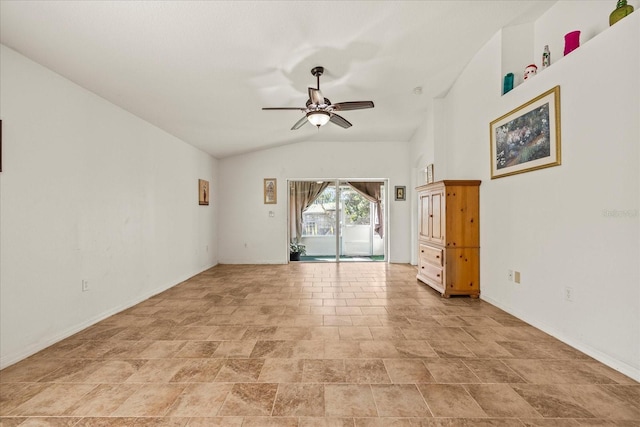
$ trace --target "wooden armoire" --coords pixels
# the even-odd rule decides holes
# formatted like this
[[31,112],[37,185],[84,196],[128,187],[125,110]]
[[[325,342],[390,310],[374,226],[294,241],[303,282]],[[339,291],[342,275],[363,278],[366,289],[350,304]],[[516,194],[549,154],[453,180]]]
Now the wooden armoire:
[[417,279],[432,287],[447,298],[452,295],[468,295],[477,299],[480,294],[479,271],[479,190],[480,180],[445,180],[417,187],[419,213],[418,260],[418,270]]

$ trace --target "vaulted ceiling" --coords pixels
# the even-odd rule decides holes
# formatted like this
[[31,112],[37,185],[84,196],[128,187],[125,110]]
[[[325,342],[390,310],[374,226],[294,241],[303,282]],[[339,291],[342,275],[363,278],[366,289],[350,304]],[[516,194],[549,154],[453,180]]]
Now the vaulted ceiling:
[[[434,1],[44,1],[0,0],[0,42],[167,132],[219,158],[279,145],[309,140],[332,141],[408,141],[424,121],[430,99],[444,95],[471,58],[501,27],[534,21],[556,1]],[[262,107],[303,107],[308,97],[307,88],[317,83],[309,71],[318,64],[326,68],[321,80],[322,93],[333,102],[372,100],[376,108],[340,113],[354,125],[347,130],[330,123],[318,129],[308,125],[292,132],[291,126],[302,117],[301,111],[262,111]],[[423,88],[420,95],[413,93],[416,86]]]

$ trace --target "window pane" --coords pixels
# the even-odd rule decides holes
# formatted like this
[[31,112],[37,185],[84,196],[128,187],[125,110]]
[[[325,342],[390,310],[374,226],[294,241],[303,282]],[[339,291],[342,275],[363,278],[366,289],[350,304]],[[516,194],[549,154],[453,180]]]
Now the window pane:
[[303,212],[303,227],[302,236],[324,236],[335,235],[336,201],[336,193],[334,185],[326,188],[323,193]]
[[343,205],[345,225],[370,225],[371,221],[371,203],[350,187],[341,187],[341,197]]

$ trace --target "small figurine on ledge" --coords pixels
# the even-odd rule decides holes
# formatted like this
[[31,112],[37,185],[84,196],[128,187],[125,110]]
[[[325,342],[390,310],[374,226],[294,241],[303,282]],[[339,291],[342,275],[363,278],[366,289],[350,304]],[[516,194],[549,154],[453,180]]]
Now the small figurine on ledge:
[[537,73],[537,66],[534,64],[530,64],[525,68],[524,75],[524,80],[526,80],[531,77],[535,76]]

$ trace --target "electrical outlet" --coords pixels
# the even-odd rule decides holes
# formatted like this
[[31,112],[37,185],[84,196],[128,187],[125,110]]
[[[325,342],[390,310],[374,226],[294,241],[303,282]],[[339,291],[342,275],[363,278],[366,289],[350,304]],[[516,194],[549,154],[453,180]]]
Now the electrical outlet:
[[514,275],[514,279],[515,283],[521,283],[521,273],[519,271],[515,271]]
[[82,291],[85,292],[89,290],[89,282],[86,280],[82,280]]
[[508,281],[512,282],[513,280],[513,270],[508,270],[508,276],[507,274]]
[[574,295],[573,294],[573,289],[570,287],[565,287],[564,290],[564,295],[565,301],[569,302],[573,302]]

